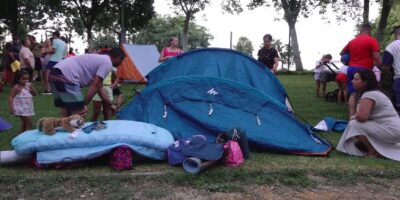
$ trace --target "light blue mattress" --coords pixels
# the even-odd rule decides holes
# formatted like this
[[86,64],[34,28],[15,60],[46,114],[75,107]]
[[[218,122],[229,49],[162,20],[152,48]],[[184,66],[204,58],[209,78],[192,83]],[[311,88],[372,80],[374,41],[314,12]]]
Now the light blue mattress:
[[[151,124],[140,122],[124,120],[106,120],[107,128],[98,131],[94,130],[89,135],[80,130],[78,135],[74,138],[70,137],[70,133],[65,132],[59,128],[55,135],[49,136],[37,130],[32,130],[24,132],[12,140],[12,144],[17,154],[22,155],[32,154],[37,151],[37,159],[39,163],[44,164],[67,162],[94,158],[104,154],[110,151],[115,147],[123,145],[128,146],[136,153],[149,158],[160,160],[166,159],[166,150],[174,141],[171,133],[167,130]],[[92,124],[86,123],[85,126]]]

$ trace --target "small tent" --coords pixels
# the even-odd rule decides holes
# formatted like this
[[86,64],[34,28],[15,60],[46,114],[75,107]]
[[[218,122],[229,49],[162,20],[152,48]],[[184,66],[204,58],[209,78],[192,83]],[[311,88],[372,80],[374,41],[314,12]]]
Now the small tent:
[[156,67],[159,65],[158,58],[159,60],[160,55],[155,45],[146,45],[126,44],[122,44],[121,47],[125,53],[126,57],[118,68],[117,73],[119,77],[125,81],[132,82],[146,82],[145,76]]

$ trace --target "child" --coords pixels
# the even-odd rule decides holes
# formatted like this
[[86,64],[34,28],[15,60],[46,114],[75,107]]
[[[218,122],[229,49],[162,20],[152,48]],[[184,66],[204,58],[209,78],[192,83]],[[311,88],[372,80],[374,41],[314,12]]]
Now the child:
[[123,97],[122,93],[120,89],[120,79],[117,75],[116,70],[117,69],[113,68],[112,79],[113,84],[112,85],[113,92],[113,96],[116,96],[116,99],[115,104],[117,108],[117,113],[122,105],[123,101]]
[[[112,106],[114,105],[109,105],[111,104],[107,103],[100,98],[99,94],[97,94],[93,97],[92,102],[93,100],[93,112],[92,116],[91,121],[97,121],[97,119],[101,112],[101,109],[103,112],[104,120],[108,120],[111,119],[112,115]],[[102,90],[107,94],[108,98],[112,101],[113,100],[112,87],[111,89],[112,84],[112,80],[111,82],[112,76],[110,72],[104,79],[103,82],[103,86]]]
[[336,76],[336,82],[338,86],[338,102],[339,104],[342,102],[342,98],[345,104],[347,104],[348,97],[347,86],[347,70],[348,66],[344,65],[341,67],[340,67],[338,72]]
[[[326,64],[330,62],[332,58],[333,57],[329,54],[325,54],[327,55],[323,55],[323,56],[320,60],[316,62],[316,66],[314,70],[314,78],[316,82],[316,96],[319,97],[320,97],[321,76],[322,70],[323,72],[325,68],[324,64]],[[322,81],[322,90],[323,96],[325,96],[326,90],[326,83],[323,83]]]
[[20,116],[22,123],[20,134],[21,133],[32,128],[32,116],[35,115],[34,111],[33,96],[37,96],[37,92],[29,81],[29,74],[26,70],[21,70],[16,73],[14,81],[15,82],[13,87],[11,90],[8,101],[9,105],[10,113],[15,116]]

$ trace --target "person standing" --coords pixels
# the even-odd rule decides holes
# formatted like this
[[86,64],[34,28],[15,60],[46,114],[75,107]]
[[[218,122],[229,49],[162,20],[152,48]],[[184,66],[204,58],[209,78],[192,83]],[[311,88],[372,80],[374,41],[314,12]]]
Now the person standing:
[[22,70],[17,71],[15,77],[15,84],[11,90],[8,100],[9,110],[12,115],[17,116],[21,118],[21,128],[20,133],[32,129],[32,116],[35,116],[34,109],[33,96],[37,96],[37,92],[29,81],[29,73],[24,69],[20,69]]
[[366,23],[361,25],[359,34],[344,47],[340,53],[341,56],[345,54],[349,54],[350,58],[349,60],[347,74],[348,80],[347,82],[348,92],[350,96],[348,102],[349,116],[353,116],[356,111],[356,100],[355,91],[353,87],[352,82],[355,73],[362,70],[372,70],[374,64],[379,67],[381,66],[381,59],[379,54],[380,48],[378,43],[376,39],[371,36],[371,28],[370,24]]
[[65,56],[66,43],[60,39],[60,35],[59,31],[55,31],[52,35],[52,50],[48,53],[50,54],[49,61],[46,67],[46,71],[44,74],[44,81],[45,91],[41,94],[47,95],[51,94],[50,86],[48,80],[48,76],[50,71],[56,64],[62,60]]
[[26,70],[29,74],[29,81],[32,82],[33,80],[33,73],[35,62],[34,56],[30,49],[29,49],[31,46],[29,38],[25,38],[25,39],[21,41],[22,45],[19,55],[19,59],[21,64],[21,71],[22,69]]
[[382,62],[382,69],[386,71],[389,70],[393,69],[394,74],[393,79],[394,79],[393,86],[394,91],[395,103],[394,102],[397,111],[400,112],[400,26],[398,26],[394,28],[394,32],[395,40],[388,45],[385,50],[383,55]]
[[178,41],[177,37],[171,37],[168,42],[168,46],[162,49],[161,53],[160,54],[159,62],[163,62],[184,52],[178,47]]
[[29,37],[29,40],[31,44],[30,49],[33,54],[35,63],[34,67],[37,73],[37,77],[36,81],[42,81],[42,69],[41,54],[42,56],[41,50],[43,46],[44,45],[42,45],[35,40],[37,39],[33,36],[31,35],[27,37]]
[[258,61],[262,62],[264,64],[275,74],[277,70],[280,58],[278,52],[272,45],[272,36],[269,34],[265,34],[263,38],[264,45],[263,46],[258,52]]
[[[110,105],[113,112],[116,112],[116,106],[112,104],[112,100],[108,96],[103,89],[103,80],[112,70],[112,66],[118,67],[126,56],[121,48],[113,48],[108,55],[90,54],[85,54],[72,57],[61,61],[52,68],[49,74],[49,80],[53,94],[54,101],[54,105],[60,108],[62,117],[66,117],[75,114],[85,115],[88,110],[87,106],[91,101],[94,95],[98,93],[101,99],[106,103]],[[82,95],[81,88],[85,87],[89,86],[88,90],[85,97]]]
[[325,54],[327,55],[323,55],[321,59],[316,62],[316,66],[314,70],[314,77],[316,84],[316,96],[319,97],[320,97],[320,88],[322,83],[322,96],[325,97],[326,92],[326,88],[327,84],[326,81],[321,81],[321,75],[324,70],[326,70],[326,64],[330,63],[330,62],[332,59],[332,55],[330,54]]

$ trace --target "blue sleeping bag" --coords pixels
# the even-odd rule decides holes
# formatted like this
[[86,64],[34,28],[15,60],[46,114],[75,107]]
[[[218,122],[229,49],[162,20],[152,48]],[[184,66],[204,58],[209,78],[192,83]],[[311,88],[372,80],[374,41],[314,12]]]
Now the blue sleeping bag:
[[[12,140],[12,145],[18,155],[27,155],[37,152],[37,161],[42,164],[58,163],[69,162],[94,158],[104,154],[110,151],[115,147],[123,145],[128,146],[137,154],[154,159],[161,160],[166,159],[166,150],[174,141],[171,133],[167,130],[151,124],[141,122],[122,120],[111,120],[105,121],[107,128],[100,130],[95,130],[88,134],[84,133],[81,129],[75,138],[71,137],[69,133],[59,129],[55,135],[49,136],[37,130],[37,129],[24,132]],[[92,124],[86,123],[85,126]]]

